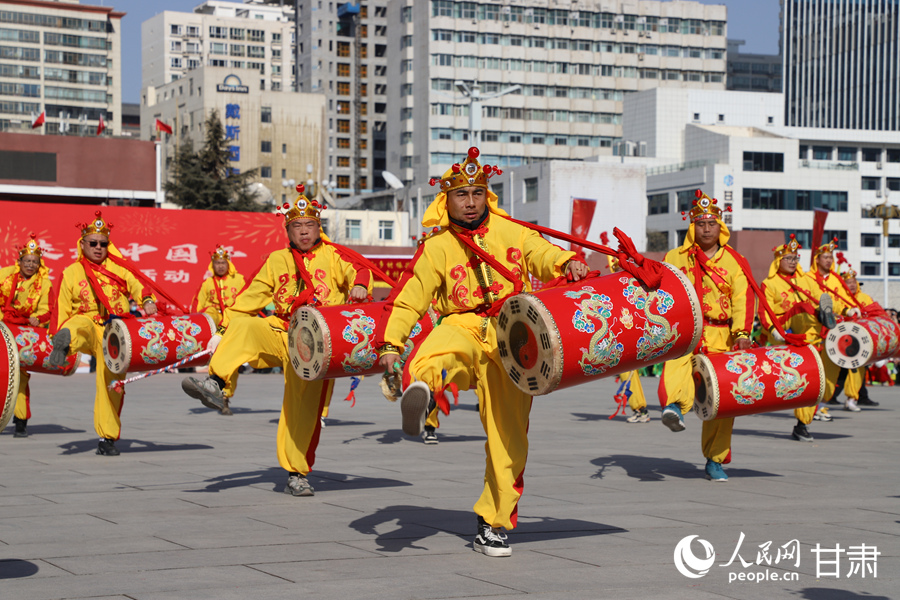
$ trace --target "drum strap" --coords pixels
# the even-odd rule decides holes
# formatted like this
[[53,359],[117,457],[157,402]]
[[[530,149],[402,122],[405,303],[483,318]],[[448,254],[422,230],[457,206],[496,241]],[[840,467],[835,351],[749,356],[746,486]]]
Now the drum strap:
[[293,313],[298,307],[309,304],[315,301],[315,288],[310,274],[304,262],[304,258],[308,256],[312,257],[313,253],[304,253],[290,246],[291,253],[298,271],[298,276],[303,285],[303,289],[298,287],[298,291],[292,303],[291,312]]
[[226,307],[225,303],[223,298],[221,289],[218,283],[218,278],[214,276],[213,279],[213,285],[216,292],[218,302],[221,314],[224,315]]
[[838,275],[835,276],[851,299],[849,299],[835,289],[828,288],[824,278],[817,269],[815,272],[815,278],[820,287],[823,291],[835,294],[844,304],[858,308],[862,311],[862,306],[849,291],[846,287],[846,283],[844,282],[843,278]]
[[116,314],[112,308],[109,299],[103,291],[95,273],[99,273],[107,277],[110,283],[125,295],[129,294],[125,280],[100,265],[94,263],[83,257],[80,261],[82,265],[91,287],[96,297],[100,303],[107,311],[107,316]]
[[[520,278],[483,249],[475,242],[472,235],[467,235],[467,232],[459,232],[451,227],[451,231],[460,242],[467,247],[480,259],[513,284],[513,295],[518,294],[524,289],[524,285]],[[481,307],[488,316],[492,316],[498,312],[503,303],[509,295],[493,303]],[[496,293],[495,290],[484,289],[485,297],[489,297],[488,292]]]

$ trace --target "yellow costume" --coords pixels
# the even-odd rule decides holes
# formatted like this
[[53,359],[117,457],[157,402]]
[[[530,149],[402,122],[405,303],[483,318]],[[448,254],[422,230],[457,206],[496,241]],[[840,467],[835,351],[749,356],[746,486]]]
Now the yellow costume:
[[[691,214],[691,222],[683,245],[668,252],[665,261],[680,269],[693,284],[701,301],[704,324],[701,344],[695,352],[718,353],[732,350],[737,337],[749,337],[756,311],[754,296],[748,292],[747,278],[738,262],[726,249],[730,234],[720,217],[721,211],[704,196],[695,202]],[[665,407],[677,402],[682,414],[686,414],[692,409],[695,396],[692,361],[692,355],[665,362],[658,392]],[[705,458],[717,463],[729,462],[733,419],[716,419],[702,423],[701,447]],[[707,257],[695,242],[695,221],[713,218],[720,224],[719,248],[711,259]]]
[[[40,327],[48,328],[50,318],[50,305],[49,301],[51,286],[48,268],[41,262],[38,271],[26,280],[18,264],[0,269],[0,319],[16,325],[29,325],[29,317],[34,317],[40,322]],[[19,421],[26,421],[31,418],[30,401],[29,373],[20,369],[20,380],[13,417]],[[25,255],[42,256],[42,251],[32,234],[32,239],[18,251],[20,259]]]
[[[55,327],[57,331],[68,329],[71,335],[69,354],[80,352],[94,356],[96,360],[96,390],[94,410],[94,425],[99,437],[111,440],[118,440],[121,432],[121,414],[124,397],[124,392],[108,389],[110,384],[125,377],[108,371],[103,356],[103,341],[104,323],[112,315],[128,315],[130,311],[129,299],[133,299],[140,305],[153,298],[148,289],[126,268],[114,262],[112,256],[122,256],[110,242],[108,257],[98,266],[81,256],[79,261],[69,266],[63,271],[55,313]],[[93,233],[108,235],[110,227],[103,220],[98,211],[93,223],[83,225],[82,238]]]
[[[277,454],[280,466],[291,473],[308,474],[313,466],[321,428],[320,415],[333,390],[333,380],[305,381],[298,376],[290,363],[287,330],[291,314],[299,305],[317,303],[323,306],[345,304],[351,287],[362,284],[371,293],[373,279],[368,269],[359,270],[341,257],[332,245],[321,240],[307,252],[287,248],[272,252],[258,273],[230,307],[226,309],[219,331],[225,333],[210,362],[210,375],[228,381],[245,362],[282,368],[285,381],[282,409],[277,432]],[[295,207],[301,202],[306,210],[308,200],[301,195],[286,214],[286,224],[298,218],[312,218],[318,221],[318,212],[301,211]],[[265,318],[255,318],[256,314],[271,303],[275,304],[275,314]],[[297,262],[303,263],[302,272]]]
[[404,373],[404,388],[412,381],[420,381],[439,396],[452,383],[462,390],[475,389],[479,400],[480,418],[487,437],[484,489],[473,510],[491,527],[513,529],[517,521],[517,505],[523,489],[523,478],[528,448],[527,434],[532,397],[520,391],[509,379],[502,366],[497,345],[496,328],[489,311],[499,306],[499,300],[515,292],[514,284],[476,254],[468,244],[476,245],[520,283],[524,292],[530,290],[529,274],[546,281],[562,275],[574,253],[562,250],[533,231],[505,219],[506,213],[497,207],[497,196],[488,190],[484,220],[474,230],[451,224],[446,204],[446,192],[471,185],[486,188],[489,175],[476,160],[477,150],[473,149],[460,170],[448,172],[440,182],[442,189],[424,215],[423,226],[441,228],[421,244],[391,296],[375,334],[376,344],[384,352],[396,352],[403,347],[413,326],[435,299],[435,308],[443,316],[440,322],[408,361]]

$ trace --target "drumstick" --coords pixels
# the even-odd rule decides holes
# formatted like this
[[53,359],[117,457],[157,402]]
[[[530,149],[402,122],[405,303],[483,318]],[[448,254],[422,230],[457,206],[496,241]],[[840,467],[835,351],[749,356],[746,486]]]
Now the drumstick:
[[207,349],[188,356],[173,364],[156,370],[147,372],[122,380],[115,381],[109,385],[109,389],[114,390],[120,393],[124,392],[124,385],[131,382],[175,369],[187,363],[203,356],[211,353],[211,350]]

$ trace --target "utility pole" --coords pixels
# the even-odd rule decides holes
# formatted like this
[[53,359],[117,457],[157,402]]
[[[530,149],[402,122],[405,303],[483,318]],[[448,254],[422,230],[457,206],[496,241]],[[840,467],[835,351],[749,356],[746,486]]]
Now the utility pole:
[[521,85],[514,85],[503,89],[497,92],[486,94],[481,94],[481,85],[477,82],[470,85],[463,81],[458,80],[454,82],[457,90],[469,99],[469,142],[470,146],[477,146],[480,142],[479,138],[482,125],[482,102],[488,100],[521,90]]

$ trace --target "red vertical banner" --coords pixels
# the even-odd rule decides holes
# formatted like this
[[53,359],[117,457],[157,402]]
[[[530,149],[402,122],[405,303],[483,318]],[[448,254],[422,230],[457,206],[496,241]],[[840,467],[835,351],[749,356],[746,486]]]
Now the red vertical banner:
[[[821,208],[814,208],[814,217],[811,241],[812,256],[815,256],[815,250],[821,245],[826,221],[829,211]],[[811,256],[811,266],[813,260]]]
[[[570,233],[574,236],[578,237],[582,239],[586,239],[591,225],[596,206],[596,200],[589,199],[573,198],[571,226]],[[583,258],[584,254],[583,248],[579,245],[575,244],[571,244],[570,249]]]

